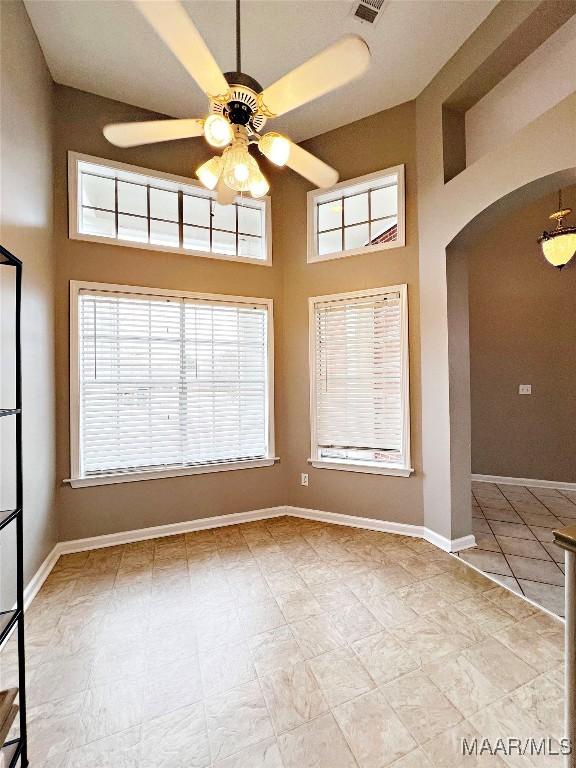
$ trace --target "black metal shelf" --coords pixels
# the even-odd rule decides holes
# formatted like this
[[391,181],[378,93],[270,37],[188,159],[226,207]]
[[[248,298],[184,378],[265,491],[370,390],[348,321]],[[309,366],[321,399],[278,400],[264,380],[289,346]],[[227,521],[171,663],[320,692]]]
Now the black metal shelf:
[[4,643],[5,639],[9,636],[17,623],[20,616],[20,611],[17,609],[14,610],[0,613],[0,646]]
[[26,684],[25,667],[24,608],[23,541],[23,464],[22,441],[22,371],[21,338],[22,274],[22,262],[6,249],[0,245],[0,268],[15,268],[15,318],[14,322],[15,344],[15,390],[14,407],[0,409],[0,417],[15,415],[16,488],[15,509],[0,512],[0,529],[4,528],[12,522],[16,525],[15,549],[16,573],[16,609],[0,612],[0,650],[8,637],[17,627],[18,675],[19,738],[6,743],[0,747],[7,768],[25,768],[29,765],[27,753]]
[[23,748],[23,739],[19,738],[5,743],[3,747],[0,751],[3,755],[5,759],[5,764],[6,768],[15,768]]
[[17,518],[21,510],[19,509],[0,511],[0,531],[9,524]]

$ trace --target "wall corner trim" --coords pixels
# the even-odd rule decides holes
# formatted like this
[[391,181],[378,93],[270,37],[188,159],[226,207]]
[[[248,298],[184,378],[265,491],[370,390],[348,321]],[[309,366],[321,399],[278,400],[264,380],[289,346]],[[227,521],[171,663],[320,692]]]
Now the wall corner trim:
[[559,490],[565,490],[576,491],[576,483],[571,482],[553,481],[548,480],[523,478],[476,474],[471,474],[472,481],[489,483],[493,483],[501,485],[515,485],[524,487],[547,488]]
[[25,589],[25,609],[29,606],[56,564],[61,555],[114,546],[161,537],[287,516],[300,518],[333,524],[419,538],[423,539],[448,552],[456,552],[476,545],[473,535],[451,540],[423,526],[381,520],[306,508],[287,506],[274,507],[158,526],[60,542],[55,545]]

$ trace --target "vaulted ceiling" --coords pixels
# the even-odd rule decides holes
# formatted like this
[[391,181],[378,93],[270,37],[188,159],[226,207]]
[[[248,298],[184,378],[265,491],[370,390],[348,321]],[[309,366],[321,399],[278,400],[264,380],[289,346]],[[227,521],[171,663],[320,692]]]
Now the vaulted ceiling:
[[[357,33],[365,38],[372,52],[372,67],[361,79],[276,121],[274,127],[288,132],[295,141],[307,138],[416,97],[496,5],[496,0],[387,0],[374,27],[360,22],[351,15],[358,2],[351,0],[242,0],[242,69],[266,86],[344,34]],[[206,112],[206,98],[128,0],[25,0],[26,7],[46,58],[51,74],[56,82],[175,117],[203,116]],[[224,72],[235,69],[235,12],[232,0],[185,0],[185,6]]]

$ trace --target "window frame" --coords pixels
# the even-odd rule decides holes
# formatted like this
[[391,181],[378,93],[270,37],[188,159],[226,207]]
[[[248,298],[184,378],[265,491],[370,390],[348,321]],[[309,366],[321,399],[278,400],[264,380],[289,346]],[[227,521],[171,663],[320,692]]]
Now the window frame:
[[[253,264],[263,266],[272,266],[272,243],[271,200],[269,195],[259,198],[256,202],[263,205],[263,231],[262,236],[265,258],[260,260],[252,257],[231,256],[224,254],[195,250],[178,246],[159,245],[97,235],[85,234],[80,231],[80,192],[78,183],[79,173],[79,163],[84,162],[101,166],[107,169],[136,174],[152,179],[177,185],[184,193],[188,187],[198,188],[206,199],[215,200],[216,193],[206,189],[197,180],[189,178],[71,151],[68,151],[68,239],[81,241],[107,244],[152,251],[173,253],[196,257],[215,259],[223,261]],[[239,194],[234,202],[241,202],[243,197]],[[179,228],[184,224],[180,221]]]
[[[66,480],[73,488],[147,480],[271,466],[279,460],[275,455],[274,390],[274,340],[273,299],[202,293],[175,290],[70,280],[70,478]],[[80,421],[80,381],[79,298],[81,290],[104,293],[144,296],[197,299],[226,304],[238,304],[259,305],[267,310],[267,399],[266,404],[268,455],[260,459],[236,460],[215,464],[196,465],[187,467],[172,467],[156,470],[137,470],[89,475],[82,475]]]
[[[335,259],[362,254],[369,254],[393,248],[405,247],[405,165],[401,164],[355,178],[339,182],[330,188],[310,190],[307,195],[307,263],[322,262]],[[371,189],[370,183],[395,173],[397,177],[397,197],[398,201],[397,222],[397,238],[389,242],[365,246],[360,248],[346,249],[322,255],[318,253],[317,244],[317,215],[318,203],[329,202],[332,197],[343,197],[342,193],[357,186],[367,185],[367,189]]]
[[[309,369],[310,391],[310,429],[311,435],[309,464],[317,468],[357,472],[361,473],[408,477],[414,473],[411,463],[411,436],[409,367],[408,303],[408,286],[404,284],[313,297],[309,297]],[[403,439],[402,464],[397,463],[388,465],[382,463],[341,461],[320,458],[317,440],[316,379],[316,330],[315,315],[317,305],[335,302],[375,297],[398,292],[401,304],[401,350],[402,382],[401,391],[403,422]]]

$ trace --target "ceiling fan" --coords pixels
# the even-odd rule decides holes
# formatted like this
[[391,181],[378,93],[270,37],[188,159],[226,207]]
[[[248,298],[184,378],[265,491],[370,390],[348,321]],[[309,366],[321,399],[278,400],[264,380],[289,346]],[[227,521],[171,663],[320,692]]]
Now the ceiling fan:
[[285,114],[351,81],[366,71],[370,62],[370,51],[365,41],[357,35],[346,35],[265,89],[253,77],[241,72],[240,0],[236,0],[236,71],[223,74],[188,14],[178,0],[131,0],[138,10],[209,98],[209,115],[204,119],[172,119],[107,125],[103,132],[107,140],[121,148],[204,135],[210,146],[223,150],[223,155],[215,155],[197,169],[196,174],[204,186],[212,190],[216,188],[218,203],[231,204],[238,192],[248,192],[255,198],[264,196],[269,190],[269,184],[248,148],[255,144],[261,153],[276,165],[289,167],[319,187],[330,187],[338,181],[338,171],[277,132],[261,133],[268,119]]

